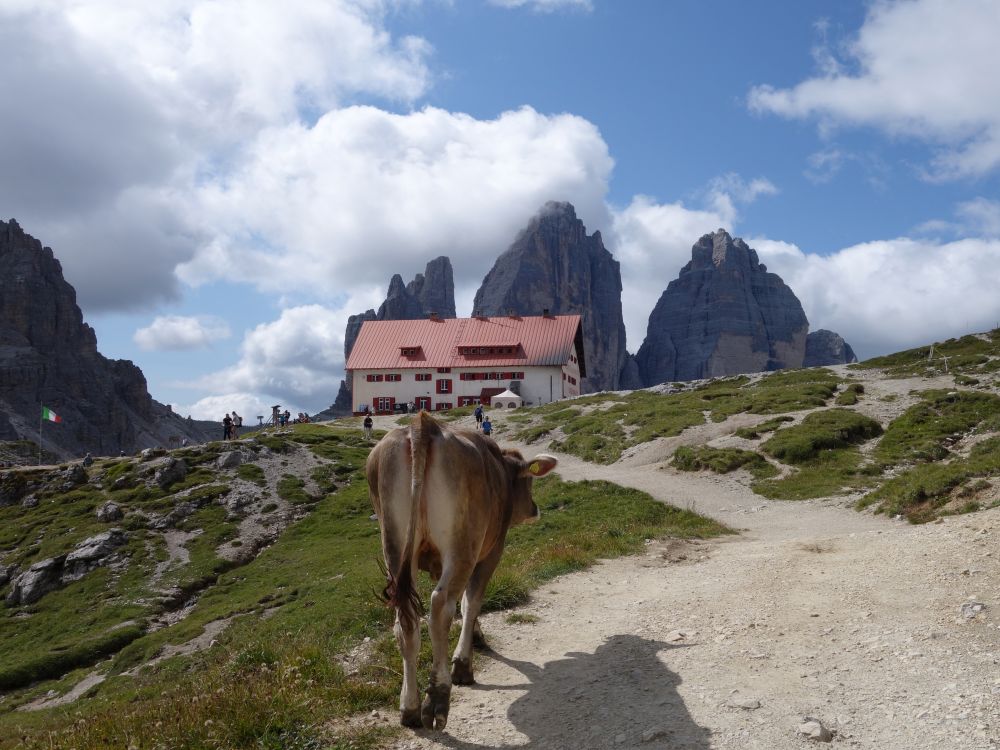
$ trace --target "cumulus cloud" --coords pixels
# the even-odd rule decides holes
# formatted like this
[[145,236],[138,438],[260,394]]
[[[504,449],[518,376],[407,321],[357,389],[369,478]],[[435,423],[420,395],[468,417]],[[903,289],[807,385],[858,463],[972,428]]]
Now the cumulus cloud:
[[1000,78],[994,74],[1000,67],[1000,45],[996,45],[996,31],[1000,26],[1000,4],[990,0],[887,0],[873,4],[857,36],[846,47],[846,60],[834,64],[828,51],[816,58],[821,61],[819,75],[786,89],[763,84],[749,91],[750,109],[793,118],[817,118],[825,130],[840,125],[877,127],[890,134],[921,138],[940,148],[928,167],[928,177],[944,179],[983,175],[1000,167]]
[[780,275],[801,300],[812,329],[827,328],[840,333],[862,357],[882,354],[974,331],[994,329],[1000,316],[1000,299],[995,292],[1000,284],[1000,240],[975,238],[946,242],[904,238],[856,244],[825,256],[807,253],[793,244],[761,238],[746,239],[770,270]]
[[5,125],[0,131],[0,202],[27,230],[54,248],[87,311],[146,308],[178,294],[174,268],[215,237],[190,223],[189,217],[211,218],[190,202],[202,184],[225,180],[231,169],[245,163],[244,149],[263,130],[307,122],[349,100],[368,97],[409,104],[428,89],[430,45],[416,37],[395,38],[385,30],[386,16],[396,5],[389,0],[303,0],[291,6],[233,0],[165,0],[149,3],[121,3],[114,0],[36,0],[4,0],[0,5],[0,45],[6,52],[0,71],[0,117]]
[[573,115],[545,115],[527,107],[486,120],[429,107],[403,116],[368,106],[353,106],[324,114],[312,127],[299,123],[262,132],[239,169],[222,180],[209,181],[200,188],[192,212],[201,212],[203,225],[216,231],[212,241],[178,269],[181,278],[193,285],[221,278],[251,283],[261,289],[292,288],[327,294],[353,284],[384,282],[392,271],[411,277],[433,256],[449,255],[457,272],[456,284],[481,278],[494,258],[547,199],[571,200],[589,229],[608,225],[604,196],[613,162],[596,126]]
[[[294,413],[304,410],[310,412],[320,411],[334,401],[343,373],[343,338],[347,316],[342,312],[318,305],[304,305],[283,310],[277,320],[259,325],[247,333],[242,343],[240,360],[234,365],[189,384],[193,388],[231,398],[228,394],[256,394],[261,402],[281,403]],[[219,396],[214,395],[189,407],[194,416],[203,415],[206,408],[217,408]]]
[[490,4],[506,8],[518,8],[527,7],[537,12],[552,12],[564,9],[591,11],[593,7],[592,0],[489,0]]
[[228,324],[222,319],[211,316],[157,316],[149,326],[137,330],[133,336],[135,343],[142,349],[148,351],[181,351],[208,348],[213,342],[228,338],[231,334]]

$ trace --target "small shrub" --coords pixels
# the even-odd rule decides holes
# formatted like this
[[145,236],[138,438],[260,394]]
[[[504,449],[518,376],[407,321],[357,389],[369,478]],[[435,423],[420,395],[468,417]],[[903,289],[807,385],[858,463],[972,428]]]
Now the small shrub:
[[856,412],[844,409],[831,409],[810,414],[798,425],[780,430],[761,446],[767,454],[786,463],[801,464],[816,458],[821,451],[846,447],[883,434],[878,422]]
[[687,471],[710,470],[717,473],[728,473],[745,467],[756,479],[762,479],[777,475],[777,469],[755,452],[732,448],[722,449],[705,446],[681,446],[674,452],[673,465],[678,469]]

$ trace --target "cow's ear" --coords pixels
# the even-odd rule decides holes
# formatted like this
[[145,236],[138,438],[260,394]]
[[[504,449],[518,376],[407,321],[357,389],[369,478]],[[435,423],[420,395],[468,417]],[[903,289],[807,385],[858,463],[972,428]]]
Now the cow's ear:
[[522,473],[522,476],[540,477],[544,476],[554,469],[558,462],[555,457],[545,454],[539,454],[529,461],[526,467]]

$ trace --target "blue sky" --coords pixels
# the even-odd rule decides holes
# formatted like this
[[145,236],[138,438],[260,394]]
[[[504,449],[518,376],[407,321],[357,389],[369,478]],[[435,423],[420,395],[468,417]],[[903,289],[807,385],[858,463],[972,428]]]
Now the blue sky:
[[455,266],[459,314],[467,314],[476,288],[496,257],[545,200],[569,200],[621,263],[629,349],[638,350],[650,311],[700,235],[721,226],[746,239],[798,295],[814,328],[832,328],[865,357],[995,325],[1000,316],[1000,76],[1000,5],[993,0],[921,0],[774,2],[691,0],[303,0],[282,4],[228,0],[162,0],[129,6],[111,0],[0,0],[0,39],[7,53],[1,70],[0,211],[54,249],[106,356],[132,359],[145,371],[153,396],[197,417],[215,418],[232,409],[254,415],[270,402],[315,412],[332,402],[342,373],[346,316],[378,305],[393,272],[410,279],[432,258],[447,253]]

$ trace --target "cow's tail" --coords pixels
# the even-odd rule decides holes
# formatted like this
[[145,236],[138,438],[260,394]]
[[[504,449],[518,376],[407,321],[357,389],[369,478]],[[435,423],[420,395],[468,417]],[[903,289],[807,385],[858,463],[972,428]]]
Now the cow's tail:
[[421,504],[429,447],[431,436],[428,432],[429,425],[425,424],[425,414],[421,412],[415,416],[410,426],[411,471],[411,486],[410,490],[411,512],[399,568],[391,579],[387,591],[389,604],[396,608],[401,623],[405,629],[409,630],[415,627],[424,610],[422,602],[415,586],[414,573],[414,557],[417,532],[421,516]]

